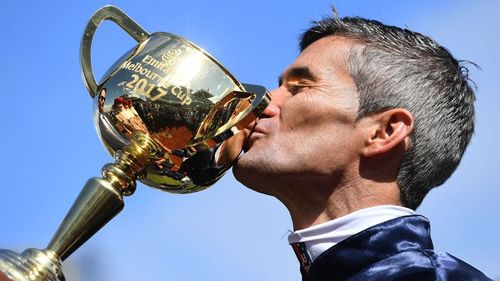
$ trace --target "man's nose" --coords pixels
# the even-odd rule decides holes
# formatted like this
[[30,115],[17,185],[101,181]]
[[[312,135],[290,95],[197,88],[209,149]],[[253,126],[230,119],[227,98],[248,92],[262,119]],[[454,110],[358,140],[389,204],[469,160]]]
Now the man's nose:
[[280,107],[283,101],[283,97],[280,93],[280,88],[277,88],[270,92],[271,96],[271,100],[270,104],[266,107],[262,114],[261,118],[271,118],[280,114]]

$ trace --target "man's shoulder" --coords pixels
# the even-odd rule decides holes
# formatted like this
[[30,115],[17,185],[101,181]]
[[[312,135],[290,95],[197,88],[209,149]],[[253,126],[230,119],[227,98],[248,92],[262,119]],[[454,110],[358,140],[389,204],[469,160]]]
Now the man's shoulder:
[[491,280],[478,270],[450,254],[434,251],[433,245],[430,235],[430,226],[428,220],[424,217],[416,215],[400,217],[371,227],[344,240],[326,251],[315,260],[311,266],[308,277],[311,281],[334,280],[456,280]]
[[469,281],[474,280],[491,280],[481,272],[472,266],[448,253],[431,250],[411,250],[399,253],[381,260],[362,269],[354,275],[349,278],[349,280],[420,280],[465,280]]

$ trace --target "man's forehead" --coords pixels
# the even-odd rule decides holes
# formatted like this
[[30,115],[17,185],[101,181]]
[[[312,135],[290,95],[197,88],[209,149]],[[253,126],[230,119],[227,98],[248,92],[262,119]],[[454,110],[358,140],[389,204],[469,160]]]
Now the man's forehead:
[[348,72],[348,59],[351,49],[355,44],[355,42],[345,37],[331,36],[327,36],[316,41],[303,50],[294,62],[284,71],[280,77],[280,82],[283,78],[294,77],[317,78],[321,71],[330,70],[336,72]]
[[346,61],[350,53],[351,49],[356,43],[352,40],[344,37],[332,36],[326,36],[312,43],[300,53],[299,57],[296,60],[297,64],[302,64],[310,62],[325,62],[325,60],[329,60],[333,62],[337,62]]

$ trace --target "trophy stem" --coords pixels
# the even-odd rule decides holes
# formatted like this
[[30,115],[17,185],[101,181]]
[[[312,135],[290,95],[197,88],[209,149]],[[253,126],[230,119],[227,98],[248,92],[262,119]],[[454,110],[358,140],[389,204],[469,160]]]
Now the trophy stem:
[[70,209],[55,235],[49,244],[48,249],[54,251],[63,261],[92,236],[112,218],[122,210],[124,206],[122,195],[113,188],[110,183],[100,178],[90,178],[87,182]]
[[116,215],[122,210],[124,206],[123,195],[131,195],[135,191],[136,185],[136,179],[143,177],[145,173],[145,169],[149,164],[158,159],[161,151],[157,145],[145,133],[135,133],[130,144],[125,147],[124,150],[117,154],[115,163],[104,165],[102,172],[103,178],[93,178],[89,179],[64,219],[61,225],[49,244],[47,249],[52,251],[63,260],[64,260],[83,244]]
[[102,170],[103,178],[91,178],[87,182],[69,211],[58,230],[45,250],[29,249],[20,254],[7,250],[0,250],[0,281],[61,281],[65,280],[60,264],[124,208],[123,195],[131,195],[135,191],[137,179],[145,176],[145,170],[153,161],[157,161],[161,156],[162,150],[146,134],[138,132],[134,134],[130,144],[125,147],[123,151],[117,154],[115,163],[105,165]]

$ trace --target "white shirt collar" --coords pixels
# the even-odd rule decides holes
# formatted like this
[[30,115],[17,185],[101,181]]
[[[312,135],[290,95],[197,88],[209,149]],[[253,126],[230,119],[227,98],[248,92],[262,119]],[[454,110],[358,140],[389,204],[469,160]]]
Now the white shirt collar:
[[312,226],[292,233],[288,237],[289,244],[298,243],[304,243],[307,251],[313,262],[321,253],[345,239],[355,234],[375,225],[398,217],[417,214],[412,210],[404,207],[392,205],[383,205],[362,209],[327,222]]

